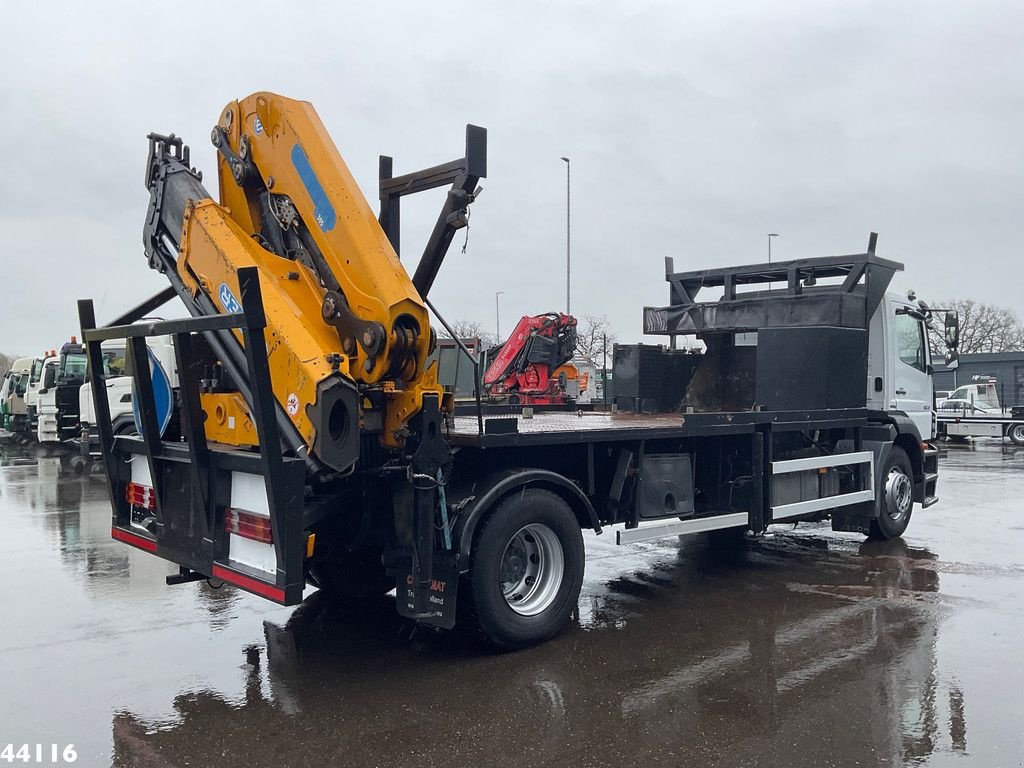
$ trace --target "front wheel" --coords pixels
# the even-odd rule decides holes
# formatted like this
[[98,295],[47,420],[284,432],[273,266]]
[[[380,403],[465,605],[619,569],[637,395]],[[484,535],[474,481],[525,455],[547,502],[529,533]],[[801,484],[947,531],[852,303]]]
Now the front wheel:
[[890,451],[881,476],[881,507],[879,517],[872,520],[869,538],[877,540],[887,540],[902,536],[910,521],[913,504],[913,469],[906,453],[901,447],[893,446]]
[[1011,424],[1007,431],[1007,435],[1014,444],[1024,446],[1024,422]]
[[553,493],[537,488],[515,493],[503,501],[485,521],[476,541],[470,575],[474,611],[480,627],[487,637],[498,646],[508,649],[518,649],[546,640],[563,628],[577,603],[583,579],[585,552],[579,522],[566,502]]

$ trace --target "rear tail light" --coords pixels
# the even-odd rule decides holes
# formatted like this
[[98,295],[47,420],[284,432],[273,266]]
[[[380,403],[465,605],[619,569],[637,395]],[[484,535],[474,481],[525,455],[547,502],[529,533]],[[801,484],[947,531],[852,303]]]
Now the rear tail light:
[[225,509],[225,530],[230,533],[253,540],[269,544],[273,542],[271,522],[269,518],[241,509],[229,507]]
[[155,510],[155,498],[153,489],[151,487],[132,482],[126,484],[125,496],[128,503],[134,506],[141,507],[151,510]]

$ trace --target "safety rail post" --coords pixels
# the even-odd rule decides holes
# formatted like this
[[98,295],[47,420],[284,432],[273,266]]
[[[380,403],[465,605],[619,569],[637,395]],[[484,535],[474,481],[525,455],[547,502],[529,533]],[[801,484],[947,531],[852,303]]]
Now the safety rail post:
[[149,468],[155,510],[158,518],[162,520],[162,478],[160,474],[158,460],[162,452],[162,440],[157,418],[154,392],[149,363],[149,354],[146,336],[134,336],[128,340],[128,348],[131,354],[133,385],[133,397],[140,421],[138,425],[144,446],[146,458]]
[[289,519],[290,503],[297,503],[301,516],[302,488],[292,488],[286,473],[282,446],[276,418],[277,406],[272,387],[264,332],[266,321],[257,267],[248,267],[237,270],[244,321],[242,328],[251,399],[250,404],[260,446],[261,464],[268,493],[272,534],[275,544],[278,574],[287,573],[294,578],[292,556],[301,546],[300,540],[302,528]]
[[180,424],[192,459],[189,463],[191,476],[193,511],[205,523],[204,536],[212,553],[216,537],[216,511],[213,503],[210,482],[210,461],[199,391],[199,382],[202,377],[202,367],[196,356],[193,335],[187,331],[173,335],[175,359],[178,372],[180,392]]
[[[113,449],[114,437],[109,405],[107,398],[102,353],[102,340],[91,338],[91,332],[96,328],[95,309],[91,298],[77,301],[82,338],[86,346],[94,410],[96,417],[96,430],[108,483],[108,489],[116,510],[121,510],[124,506],[117,497],[117,485],[118,469]],[[113,523],[118,524],[116,512]]]

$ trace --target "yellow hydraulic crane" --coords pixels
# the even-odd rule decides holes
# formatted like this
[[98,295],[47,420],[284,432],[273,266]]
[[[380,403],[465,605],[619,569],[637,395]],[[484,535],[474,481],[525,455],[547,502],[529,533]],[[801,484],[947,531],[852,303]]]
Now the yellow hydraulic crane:
[[[147,182],[152,196],[145,238],[151,265],[168,275],[195,315],[240,312],[239,268],[258,268],[267,322],[268,359],[275,398],[280,406],[284,438],[297,453],[306,451],[312,461],[338,473],[348,471],[359,457],[361,435],[376,434],[384,448],[402,448],[409,433],[409,421],[422,410],[425,396],[441,397],[435,367],[426,364],[434,342],[424,298],[455,230],[466,223],[466,209],[475,197],[477,180],[485,175],[485,131],[471,126],[467,130],[467,157],[398,179],[390,179],[390,158],[382,158],[382,223],[374,215],[311,104],[262,91],[225,106],[210,136],[218,152],[219,203],[202,188],[201,175],[189,166],[188,148],[173,136],[151,135]],[[449,183],[454,184],[413,282],[397,255],[397,199],[402,195]],[[207,436],[220,442],[246,445],[253,440],[244,398],[230,392],[204,392]],[[223,338],[216,356],[227,365],[239,347]],[[226,377],[242,390],[246,384],[230,371]]]

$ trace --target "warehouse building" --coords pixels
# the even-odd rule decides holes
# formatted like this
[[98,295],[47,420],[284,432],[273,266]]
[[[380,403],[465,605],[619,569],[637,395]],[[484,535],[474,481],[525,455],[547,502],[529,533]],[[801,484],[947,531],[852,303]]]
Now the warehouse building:
[[971,382],[974,376],[995,377],[1000,401],[1004,406],[1024,404],[1024,351],[998,353],[977,353],[961,355],[959,368],[954,371],[949,369],[942,363],[935,363],[934,385],[937,392],[951,391],[958,386]]

